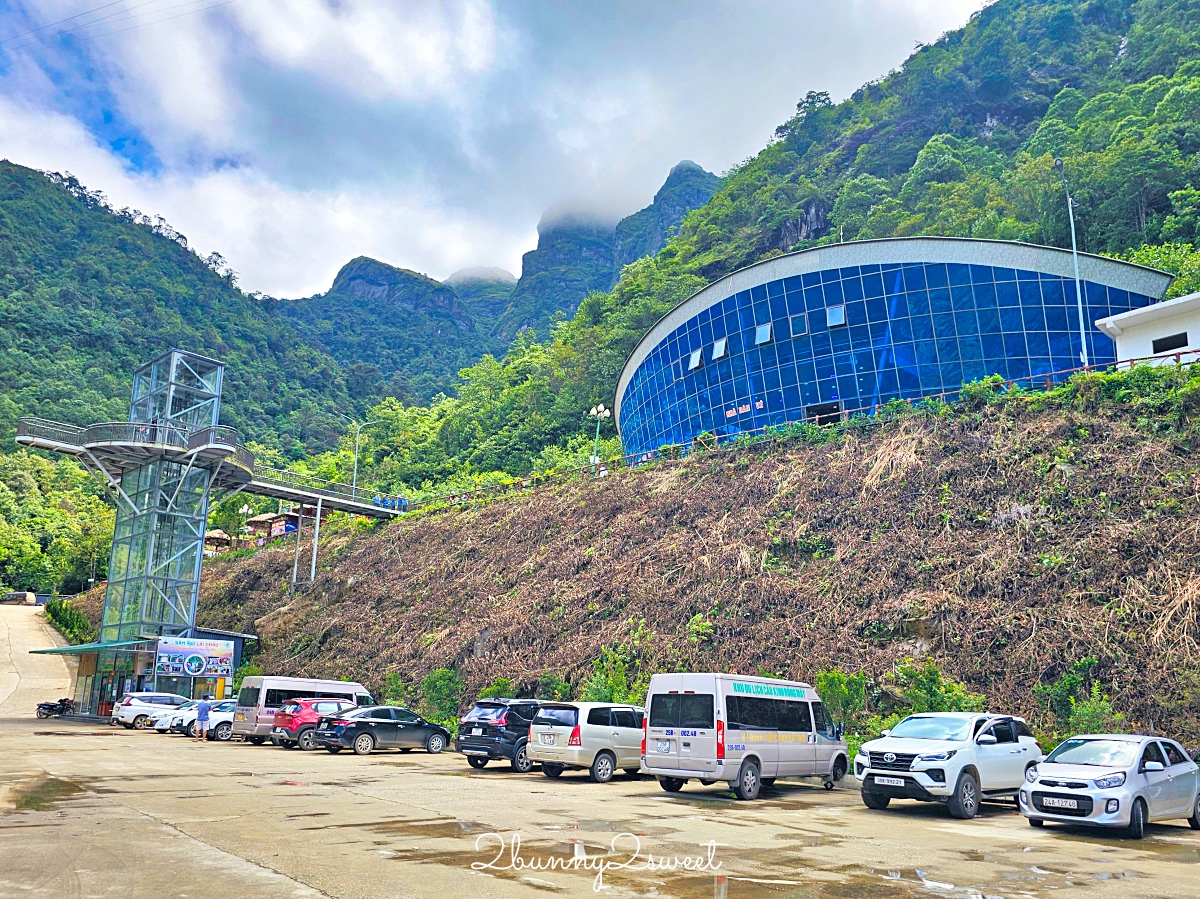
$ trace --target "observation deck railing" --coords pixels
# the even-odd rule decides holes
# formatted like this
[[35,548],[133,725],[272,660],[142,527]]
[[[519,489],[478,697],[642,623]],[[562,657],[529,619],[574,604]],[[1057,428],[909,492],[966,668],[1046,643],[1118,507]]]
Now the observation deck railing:
[[357,489],[350,485],[288,470],[256,468],[254,475],[254,483],[277,488],[359,504],[365,507],[380,508],[394,508],[374,502],[376,498],[399,501],[401,497],[382,494],[372,490]]

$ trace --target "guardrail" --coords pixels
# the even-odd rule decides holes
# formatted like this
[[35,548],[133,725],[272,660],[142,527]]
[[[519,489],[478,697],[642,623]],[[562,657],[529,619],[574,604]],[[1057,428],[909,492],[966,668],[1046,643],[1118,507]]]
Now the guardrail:
[[188,437],[188,450],[194,450],[203,446],[214,445],[232,447],[239,446],[237,429],[231,427],[218,425],[199,429]]
[[322,495],[370,506],[393,508],[382,503],[375,503],[376,499],[399,502],[402,498],[397,496],[381,494],[373,490],[356,489],[350,485],[288,470],[257,468],[254,473],[254,480],[265,485]]
[[91,447],[102,444],[117,443],[163,446],[184,450],[189,449],[189,437],[187,432],[183,429],[167,425],[132,422],[111,422],[94,424],[85,428],[82,437],[83,445]]
[[82,446],[81,438],[84,428],[53,421],[32,417],[18,419],[16,427],[16,438],[40,438],[72,446]]

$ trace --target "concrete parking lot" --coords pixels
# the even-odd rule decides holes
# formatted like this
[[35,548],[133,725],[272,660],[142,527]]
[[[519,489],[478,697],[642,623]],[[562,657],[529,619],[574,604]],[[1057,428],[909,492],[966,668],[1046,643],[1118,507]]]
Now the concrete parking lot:
[[[1080,831],[1032,830],[1010,806],[988,806],[974,822],[953,821],[942,807],[899,802],[886,812],[869,812],[849,787],[827,793],[817,784],[782,785],[751,805],[733,800],[730,793],[691,784],[675,797],[662,792],[653,780],[618,778],[603,787],[571,772],[556,781],[494,765],[475,773],[460,755],[387,752],[361,757],[233,743],[198,745],[183,737],[34,719],[29,709],[0,699],[0,896],[177,896],[492,897],[593,894],[598,859],[627,860],[635,845],[620,833],[637,835],[642,855],[631,867],[603,871],[604,893],[615,896],[732,897],[1085,896],[1090,897],[1195,896],[1200,878],[1200,834],[1179,826],[1154,826],[1140,844]],[[649,870],[645,858],[706,861],[712,841],[714,870]],[[567,871],[529,867],[585,857],[590,867]],[[495,858],[503,838],[504,854],[491,870],[472,869]],[[0,639],[0,665],[20,666],[24,660],[6,656]]]

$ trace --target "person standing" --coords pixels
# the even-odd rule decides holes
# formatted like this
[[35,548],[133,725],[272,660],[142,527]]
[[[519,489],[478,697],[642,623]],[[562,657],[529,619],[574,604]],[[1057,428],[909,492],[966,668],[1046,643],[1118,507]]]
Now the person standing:
[[195,725],[195,732],[194,741],[207,742],[207,736],[211,707],[209,696],[203,695],[197,706],[197,715]]

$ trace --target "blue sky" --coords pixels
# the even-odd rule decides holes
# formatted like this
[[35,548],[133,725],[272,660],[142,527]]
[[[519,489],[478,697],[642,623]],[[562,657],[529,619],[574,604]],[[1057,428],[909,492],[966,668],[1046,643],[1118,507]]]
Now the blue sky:
[[621,216],[647,204],[673,163],[687,157],[718,173],[759,150],[807,90],[826,90],[838,99],[900,64],[921,43],[962,25],[983,0],[847,0],[843,2],[667,0],[633,2],[342,0],[0,0],[0,157],[45,170],[70,171],[119,205],[163,215],[201,251],[219,250],[240,274],[243,287],[284,297],[326,290],[339,266],[360,253],[442,278],[460,267],[495,264],[519,274],[521,254],[535,245],[537,220],[552,205]]

